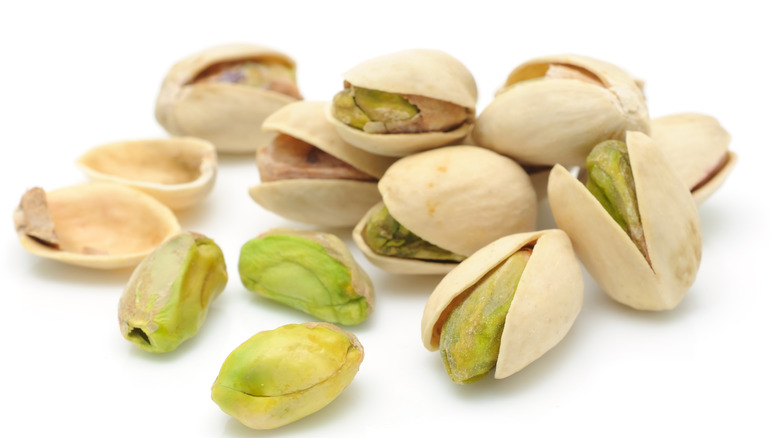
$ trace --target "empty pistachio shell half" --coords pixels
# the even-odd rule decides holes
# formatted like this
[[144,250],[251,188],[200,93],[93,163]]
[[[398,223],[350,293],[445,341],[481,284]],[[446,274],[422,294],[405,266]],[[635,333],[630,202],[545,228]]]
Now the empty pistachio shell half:
[[462,262],[444,277],[431,294],[424,310],[421,325],[423,345],[430,351],[440,350],[445,368],[453,381],[460,384],[469,383],[479,380],[495,368],[495,379],[505,378],[519,371],[557,345],[569,331],[582,307],[584,286],[582,272],[567,235],[562,230],[545,230],[505,236],[487,245]]
[[223,253],[214,241],[202,235],[190,232],[183,232],[167,240],[144,259],[135,269],[120,298],[118,316],[121,334],[129,341],[146,351],[157,353],[173,351],[183,342],[196,334],[205,320],[212,301],[221,294],[227,282],[227,274]]
[[263,122],[263,130],[277,134],[269,143],[258,148],[256,157],[261,183],[249,189],[249,193],[253,200],[268,210],[295,221],[311,224],[337,227],[354,226],[368,209],[381,199],[376,186],[378,179],[395,159],[369,153],[346,143],[326,119],[325,110],[328,102],[300,101],[289,104],[274,113]]
[[476,82],[466,67],[459,61],[450,55],[440,51],[419,49],[396,52],[366,60],[344,73],[345,88],[335,96],[326,114],[342,138],[350,144],[376,154],[399,157],[423,150],[459,142],[467,136],[473,123],[477,96]]
[[[470,255],[483,246],[502,236],[532,230],[536,227],[537,204],[536,195],[530,179],[520,165],[508,158],[484,148],[466,145],[459,145],[433,149],[402,158],[391,165],[379,182],[378,187],[389,215],[413,235],[447,252],[463,257]],[[397,256],[410,254],[398,250],[394,256],[370,247],[374,239],[366,227],[377,222],[376,215],[382,215],[381,203],[367,213],[353,230],[353,236],[357,245],[372,263],[389,272],[415,274],[439,274],[448,272],[457,262],[452,260],[432,260]],[[388,232],[374,233],[394,246],[398,236]],[[412,243],[418,240],[403,239]]]
[[285,325],[273,330],[259,332],[231,352],[225,360],[212,387],[211,398],[223,411],[252,429],[274,429],[288,424],[321,410],[336,398],[353,380],[364,357],[363,347],[355,335],[328,323],[306,323]]
[[594,279],[609,296],[621,303],[640,310],[664,310],[676,307],[694,282],[700,262],[702,245],[698,211],[690,191],[668,162],[662,152],[646,134],[629,131],[626,136],[626,145],[635,189],[636,203],[647,252],[646,257],[624,230],[591,192],[567,170],[559,165],[554,167],[549,179],[548,196],[555,221],[571,238],[576,253]]
[[260,125],[267,116],[283,106],[301,98],[297,88],[295,72],[296,65],[293,59],[278,51],[262,46],[247,44],[233,44],[212,47],[178,61],[166,75],[156,101],[155,114],[158,121],[172,136],[192,136],[205,139],[213,143],[218,152],[241,153],[254,153],[259,145],[269,141],[273,135],[262,131]]
[[149,194],[173,209],[182,209],[190,207],[198,203],[210,193],[215,183],[217,171],[217,160],[215,148],[210,142],[192,137],[171,137],[173,138],[127,141],[112,143],[93,148],[81,156],[76,163],[92,180],[113,182],[130,186]]
[[355,261],[346,245],[335,235],[322,232],[275,228],[252,239],[242,246],[239,259],[239,272],[242,282],[246,288],[262,296],[307,313],[324,321],[348,325],[358,324],[370,316],[374,306],[374,291],[372,282],[366,273]]
[[737,155],[728,149],[730,142],[730,135],[714,117],[693,113],[682,113],[656,118],[651,121],[651,136],[675,170],[689,188],[697,204],[701,204],[723,184],[737,162]]
[[562,55],[539,58],[524,63],[511,72],[505,84],[475,121],[472,137],[475,143],[514,158],[525,165],[553,165],[559,163],[565,166],[582,166],[592,146],[605,139],[623,139],[627,130],[649,132],[649,117],[642,90],[635,79],[619,68],[609,63],[587,57],[572,55]]
[[181,231],[176,217],[168,207],[143,192],[118,184],[99,182],[93,182],[46,192],[39,188],[32,189],[24,194],[14,214],[14,221],[19,241],[26,250],[36,255],[70,264],[99,269],[125,268],[135,266],[165,240]]

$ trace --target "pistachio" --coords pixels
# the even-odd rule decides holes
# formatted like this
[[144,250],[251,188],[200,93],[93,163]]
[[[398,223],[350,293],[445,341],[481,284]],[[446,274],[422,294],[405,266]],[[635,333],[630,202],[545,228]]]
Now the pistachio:
[[690,189],[696,203],[700,205],[722,185],[736,164],[738,155],[729,149],[730,135],[715,118],[704,114],[688,113],[680,113],[651,119],[651,136],[668,160],[670,164]]
[[[577,255],[599,286],[614,300],[639,310],[666,310],[676,308],[695,280],[701,258],[702,243],[698,212],[693,198],[688,188],[652,139],[643,133],[628,131],[625,142],[636,194],[636,206],[645,243],[646,256],[618,223],[587,188],[561,165],[556,165],[550,175],[548,189],[550,205],[556,224],[570,236]],[[617,182],[616,186],[628,187],[627,183]]]
[[[401,158],[391,165],[379,181],[378,188],[383,201],[367,212],[353,230],[353,237],[358,247],[372,263],[389,272],[413,274],[439,274],[451,270],[457,261],[502,236],[535,229],[537,206],[536,194],[529,176],[518,163],[495,152],[477,146],[455,145],[425,151]],[[422,259],[410,258],[410,254],[419,251],[419,246],[410,251],[397,246],[393,236],[398,230],[404,234],[404,243],[421,244],[419,239],[410,239],[401,228],[396,229],[392,222],[397,222],[416,237],[452,255],[432,259],[428,253]],[[377,252],[368,245],[367,239],[372,240],[375,248],[392,247],[390,251]],[[389,225],[368,233],[367,227],[382,224]],[[385,206],[393,221],[380,211]]]
[[271,139],[274,135],[261,131],[261,124],[264,119],[283,106],[301,99],[295,81],[296,62],[284,53],[262,46],[246,44],[232,44],[211,47],[176,62],[165,76],[156,101],[155,116],[160,125],[173,136],[192,136],[210,141],[220,153],[254,153],[259,145]]
[[375,211],[367,220],[363,234],[365,242],[375,253],[387,256],[428,260],[450,261],[461,262],[465,257],[440,248],[422,239],[410,231],[391,216],[386,206]]
[[629,235],[634,243],[646,258],[647,256],[647,249],[636,199],[636,193],[633,176],[625,143],[617,140],[607,140],[596,145],[586,159],[587,177],[586,188],[595,196],[610,215]]
[[608,139],[622,139],[628,130],[649,132],[650,125],[647,107],[642,89],[636,79],[615,65],[588,57],[572,55],[560,55],[534,59],[520,65],[510,73],[504,85],[475,121],[472,137],[475,143],[513,158],[524,165],[543,165],[584,166],[586,157],[595,144]]
[[227,274],[223,253],[214,241],[204,236],[190,232],[183,232],[171,238],[158,247],[136,267],[119,301],[119,323],[122,336],[142,349],[154,353],[168,352],[175,349],[183,342],[196,334],[204,322],[210,306],[214,299],[221,294],[227,282]]
[[344,89],[336,94],[326,114],[330,122],[346,142],[375,154],[398,157],[428,149],[459,142],[467,136],[473,123],[477,96],[476,83],[473,77],[463,64],[448,54],[434,50],[407,50],[368,59],[344,73]]
[[309,314],[325,321],[347,325],[357,324],[365,320],[373,310],[374,302],[373,284],[365,272],[355,261],[345,244],[336,236],[329,233],[276,228],[247,241],[241,249],[238,268],[242,282],[246,288],[262,296]]
[[268,143],[260,145],[255,156],[260,176],[261,183],[250,188],[249,193],[253,200],[266,209],[290,220],[317,225],[337,227],[354,226],[368,209],[381,199],[377,187],[377,180],[395,159],[376,155],[355,147],[345,142],[327,120],[325,113],[328,102],[312,101],[300,101],[289,104],[270,115],[263,123],[262,130],[276,135]]
[[520,371],[559,343],[571,328],[582,306],[584,286],[581,269],[566,233],[553,229],[505,236],[483,247],[446,274],[431,294],[424,309],[422,321],[422,338],[424,346],[431,351],[441,350],[442,361],[452,381],[459,384],[471,383],[479,380],[495,367],[495,378],[502,379]]
[[352,382],[364,357],[364,349],[355,335],[328,323],[306,323],[285,325],[273,330],[259,332],[231,352],[225,360],[211,388],[211,398],[223,411],[252,429],[273,429],[291,423],[316,412],[328,405]]
[[409,121],[420,111],[401,95],[358,87],[351,87],[337,94],[334,100],[334,116],[345,123],[355,128],[373,132],[389,132],[388,126],[395,122]]
[[530,250],[520,250],[509,257],[490,272],[468,291],[464,292],[461,301],[451,313],[442,327],[440,343],[441,356],[450,378],[457,383],[471,383],[481,379],[494,367],[498,357],[501,336],[509,307],[524,269],[531,254]]
[[69,264],[96,269],[112,269],[132,267],[136,265],[166,239],[180,232],[180,225],[175,215],[168,207],[149,195],[129,187],[117,184],[102,182],[94,182],[44,192],[40,187],[32,189],[24,195],[13,216],[18,238],[23,248],[35,255]]

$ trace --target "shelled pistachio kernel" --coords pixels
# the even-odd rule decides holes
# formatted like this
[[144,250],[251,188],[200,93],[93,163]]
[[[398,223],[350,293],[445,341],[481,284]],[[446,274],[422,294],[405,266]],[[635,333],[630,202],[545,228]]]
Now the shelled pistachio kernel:
[[316,412],[328,405],[352,382],[364,357],[363,347],[355,335],[328,323],[306,323],[285,325],[273,330],[259,332],[231,352],[224,362],[212,387],[211,398],[223,411],[252,429],[272,429],[291,423]]
[[345,244],[335,235],[322,232],[275,228],[252,239],[243,245],[239,259],[239,272],[242,282],[247,289],[267,298],[304,312],[328,322],[350,325],[361,323],[372,313],[374,305],[374,291],[372,282],[366,273],[355,261]]
[[183,232],[169,239],[156,249],[136,267],[120,298],[118,315],[122,336],[144,350],[157,353],[171,351],[196,334],[204,322],[211,303],[223,290],[227,282],[227,271],[222,251],[213,240],[197,233]]

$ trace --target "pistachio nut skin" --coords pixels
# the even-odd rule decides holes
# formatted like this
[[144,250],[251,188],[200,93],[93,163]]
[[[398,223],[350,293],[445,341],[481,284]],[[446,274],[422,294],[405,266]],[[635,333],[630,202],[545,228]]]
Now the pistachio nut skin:
[[364,242],[376,253],[388,256],[427,260],[460,262],[466,257],[456,254],[436,246],[422,239],[410,231],[391,216],[385,205],[368,218],[364,230]]
[[369,277],[355,261],[345,244],[335,235],[327,233],[277,228],[262,234],[246,242],[241,249],[238,268],[242,283],[249,290],[267,298],[312,315],[324,321],[346,325],[354,325],[364,321],[373,312],[374,300],[373,285]]
[[629,131],[626,136],[626,143],[634,179],[637,201],[647,248],[647,259],[637,248],[628,235],[581,182],[562,166],[556,165],[551,172],[548,189],[548,198],[556,224],[569,235],[578,257],[601,289],[614,300],[635,309],[657,311],[674,309],[682,300],[695,281],[701,259],[702,239],[697,206],[687,186],[673,169],[660,149],[650,137],[640,132]]
[[399,94],[357,87],[351,87],[340,92],[333,98],[333,109],[334,117],[353,128],[365,130],[366,124],[373,121],[382,123],[408,120],[415,116],[419,111],[415,106]]
[[223,253],[219,247],[212,239],[192,232],[183,232],[166,241],[149,255],[137,266],[124,290],[119,302],[119,316],[120,330],[125,338],[142,349],[156,353],[168,352],[177,348],[181,343],[195,335],[205,320],[210,305],[226,286],[227,274]]
[[286,324],[276,329],[257,333],[230,353],[224,362],[212,386],[211,398],[223,411],[252,429],[274,429],[296,421],[320,410],[334,400],[353,380],[364,357],[364,349],[355,335],[328,323]]
[[496,364],[500,345],[500,341],[509,307],[520,279],[531,253],[530,249],[524,249],[513,254],[485,276],[469,291],[464,292],[461,302],[456,305],[442,326],[440,350],[445,369],[453,382],[461,384],[471,383],[482,379]]
[[646,258],[647,250],[636,198],[636,191],[631,167],[625,142],[617,140],[607,140],[596,145],[586,159],[587,176],[586,187],[599,201],[611,216],[631,238],[631,239]]
[[[495,366],[495,379],[502,379],[518,372],[556,346],[570,330],[582,307],[584,291],[582,271],[569,239],[565,232],[557,228],[510,235],[500,238],[482,248],[470,256],[445,275],[428,298],[423,313],[421,327],[423,345],[430,351],[441,349],[444,342],[444,325],[465,294],[503,263],[519,252],[530,250],[530,254],[517,284],[503,323]],[[515,282],[511,275],[504,278],[505,284]],[[506,268],[517,269],[513,262]],[[469,358],[477,363],[480,358]],[[499,325],[495,320],[491,324]]]

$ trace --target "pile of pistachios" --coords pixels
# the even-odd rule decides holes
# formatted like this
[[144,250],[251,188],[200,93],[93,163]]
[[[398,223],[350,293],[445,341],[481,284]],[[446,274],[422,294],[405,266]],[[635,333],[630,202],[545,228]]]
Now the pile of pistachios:
[[[247,192],[264,209],[301,224],[352,229],[351,240],[370,264],[396,275],[440,274],[441,278],[421,312],[422,346],[440,353],[446,374],[457,384],[470,384],[493,372],[497,380],[516,373],[557,345],[571,329],[583,305],[584,284],[580,261],[607,296],[636,310],[668,311],[677,307],[695,280],[703,250],[698,208],[725,180],[737,161],[728,134],[712,116],[690,113],[650,119],[641,81],[611,63],[572,54],[531,59],[512,70],[487,107],[477,115],[477,83],[465,64],[438,50],[407,50],[370,58],[346,71],[330,102],[306,101],[297,86],[295,60],[282,52],[253,44],[212,47],[175,63],[164,80],[156,102],[156,118],[177,142],[175,155],[188,157],[184,168],[149,169],[146,164],[128,171],[121,164],[141,155],[145,163],[163,161],[149,156],[164,147],[124,144],[100,150],[89,166],[136,194],[123,201],[105,187],[25,195],[14,217],[20,240],[29,251],[69,263],[100,268],[136,265],[119,301],[119,330],[128,341],[151,353],[168,353],[199,332],[211,304],[222,292],[229,278],[221,248],[211,238],[181,229],[170,210],[199,201],[212,187],[215,153],[254,153],[261,181]],[[375,287],[344,241],[329,232],[274,227],[244,242],[237,267],[243,286],[250,292],[310,315],[315,322],[289,325],[259,332],[228,355],[213,384],[212,399],[223,411],[253,429],[277,428],[316,412],[336,398],[355,379],[365,351],[356,336],[342,327],[363,323],[375,309]],[[108,216],[124,217],[122,230],[84,233],[74,226],[73,203],[106,200]],[[547,198],[557,229],[537,229],[538,205]],[[145,238],[131,248],[114,248],[106,244],[118,231]],[[133,215],[142,201],[162,219],[144,227]],[[101,216],[93,220],[97,228],[111,219]]]

